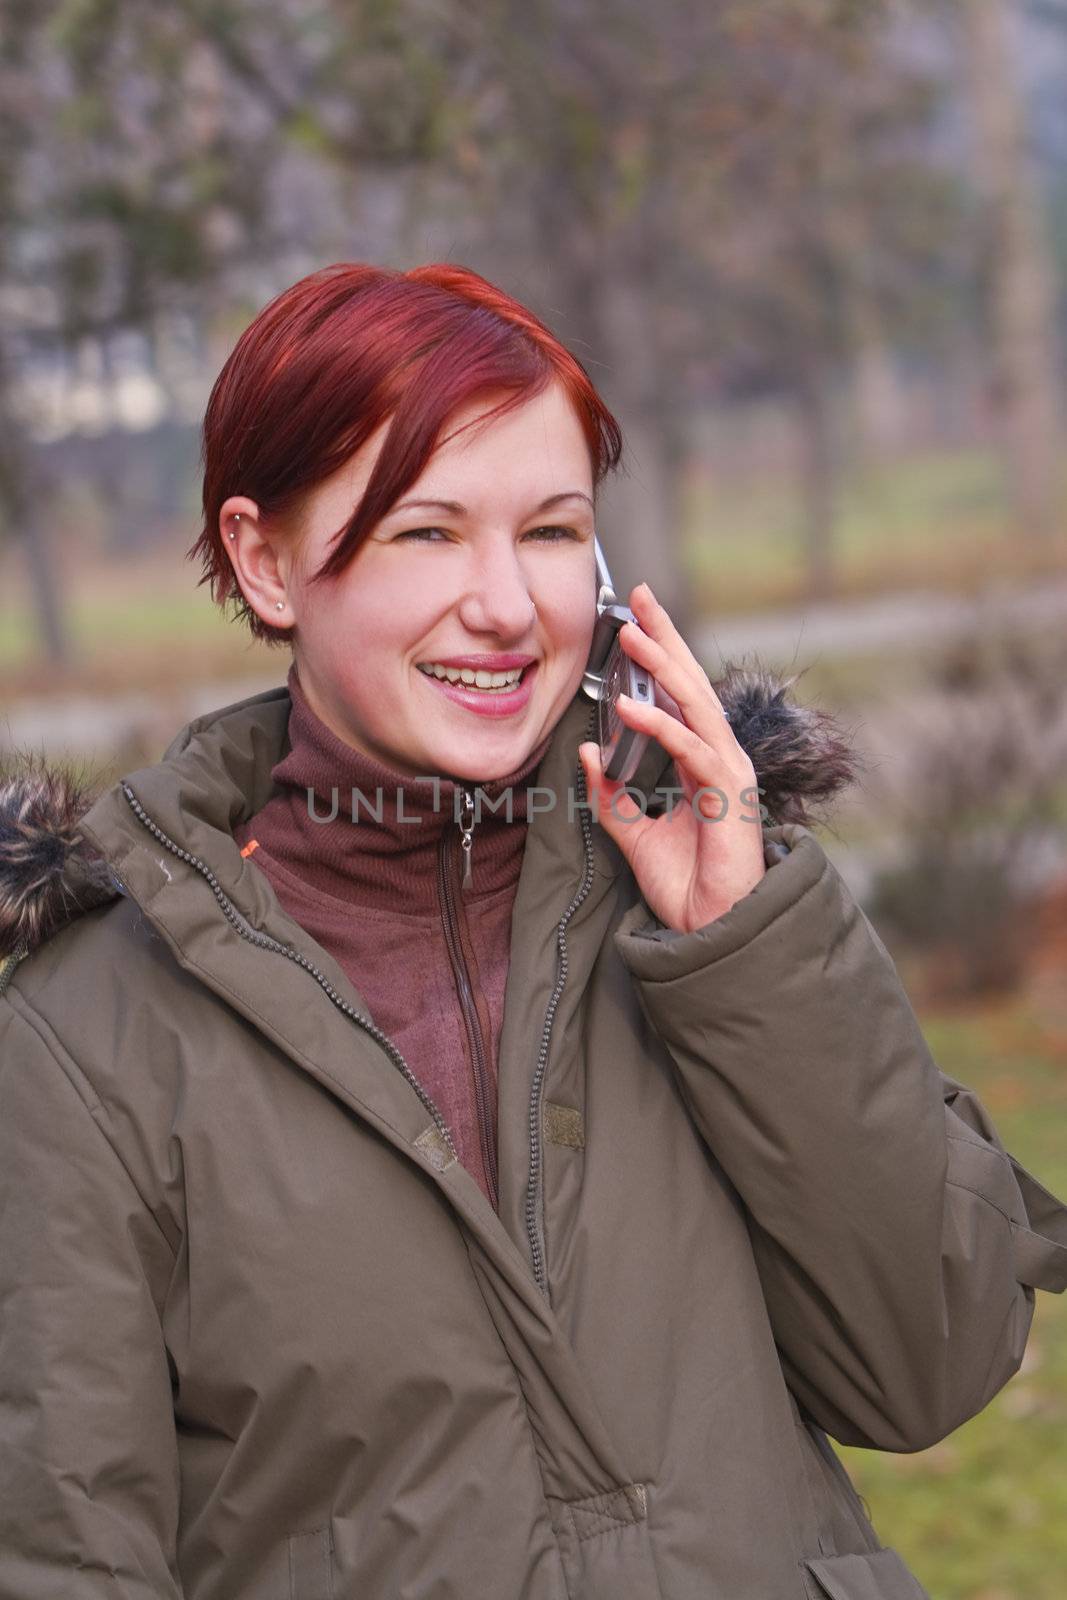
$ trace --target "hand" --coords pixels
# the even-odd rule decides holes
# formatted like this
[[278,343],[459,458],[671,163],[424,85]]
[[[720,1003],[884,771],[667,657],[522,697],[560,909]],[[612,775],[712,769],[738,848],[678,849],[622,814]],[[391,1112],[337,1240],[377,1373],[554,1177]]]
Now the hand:
[[[621,695],[617,709],[625,725],[653,736],[673,759],[682,796],[673,795],[666,814],[647,818],[623,784],[603,777],[598,743],[584,742],[579,749],[595,818],[621,850],[651,911],[666,927],[690,933],[722,915],[761,880],[766,871],[756,774],[750,759],[736,739],[710,681],[646,583],[633,589],[628,603],[641,626],[625,623],[618,634],[625,653],[651,673],[657,684],[656,705],[647,707]],[[722,792],[693,799],[706,785]]]

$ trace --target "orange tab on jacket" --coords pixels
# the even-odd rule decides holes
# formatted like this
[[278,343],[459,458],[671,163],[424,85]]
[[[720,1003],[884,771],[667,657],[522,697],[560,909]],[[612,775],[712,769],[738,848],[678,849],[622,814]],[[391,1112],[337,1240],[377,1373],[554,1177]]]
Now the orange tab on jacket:
[[258,846],[258,840],[252,839],[246,846],[241,849],[240,853],[242,857],[248,857]]

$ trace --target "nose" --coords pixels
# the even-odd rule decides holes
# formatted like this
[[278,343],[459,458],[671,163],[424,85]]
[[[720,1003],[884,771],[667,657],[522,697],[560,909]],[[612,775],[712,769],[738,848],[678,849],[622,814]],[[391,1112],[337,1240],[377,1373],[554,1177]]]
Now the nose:
[[459,616],[466,629],[473,634],[489,635],[498,640],[517,641],[529,632],[536,618],[536,607],[517,547],[509,534],[498,538],[486,539],[471,549],[466,587],[459,606]]

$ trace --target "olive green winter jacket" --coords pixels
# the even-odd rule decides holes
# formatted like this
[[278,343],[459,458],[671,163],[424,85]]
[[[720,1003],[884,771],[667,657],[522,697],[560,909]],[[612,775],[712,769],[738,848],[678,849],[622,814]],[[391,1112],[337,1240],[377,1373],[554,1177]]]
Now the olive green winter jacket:
[[[889,1451],[922,1450],[980,1411],[1020,1366],[1038,1289],[1067,1286],[1067,1210],[1009,1156],[976,1097],[937,1071],[887,950],[809,829],[794,822],[766,829],[767,875],[717,921],[685,936],[657,928],[617,847],[585,814],[561,804],[531,821],[517,893],[499,1065],[499,1216],[455,1156],[439,1113],[337,965],[283,910],[264,875],[238,852],[231,829],[264,805],[286,739],[289,697],[281,688],[193,722],[160,761],[109,789],[84,818],[80,836],[105,858],[114,880],[89,892],[71,865],[70,920],[0,979],[0,1600],[822,1600],[913,1600],[925,1590],[877,1535],[827,1438]],[[537,780],[561,796],[582,784],[576,753],[590,708],[577,697],[557,727]]]

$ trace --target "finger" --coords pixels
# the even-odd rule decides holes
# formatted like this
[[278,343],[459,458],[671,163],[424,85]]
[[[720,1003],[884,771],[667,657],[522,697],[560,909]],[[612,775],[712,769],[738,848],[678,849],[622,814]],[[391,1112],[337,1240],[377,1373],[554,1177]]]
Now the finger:
[[[626,724],[655,738],[674,761],[681,779],[690,781],[696,787],[722,788],[724,778],[730,781],[732,788],[752,774],[751,762],[738,745],[739,763],[728,762],[694,731],[657,707],[644,705],[620,694],[617,701],[617,711]],[[727,790],[729,803],[740,800],[740,793],[731,794]]]
[[654,678],[654,698],[655,704],[679,721],[685,720],[678,702],[665,690],[659,680]]
[[665,607],[658,601],[647,583],[641,583],[631,592],[630,607],[644,631],[685,665],[693,675],[706,680],[706,674],[687,643],[672,621]]
[[579,754],[585,771],[588,794],[594,818],[619,847],[628,862],[632,857],[639,837],[652,824],[632,796],[625,792],[625,784],[604,777],[599,746],[595,741],[586,741],[579,746]]
[[[724,755],[735,741],[727,723],[722,706],[702,669],[696,679],[687,663],[681,662],[669,649],[634,625],[626,622],[620,631],[620,643],[628,655],[651,673],[656,683],[678,706],[682,721],[708,744]],[[662,708],[670,714],[671,708],[669,704]]]

